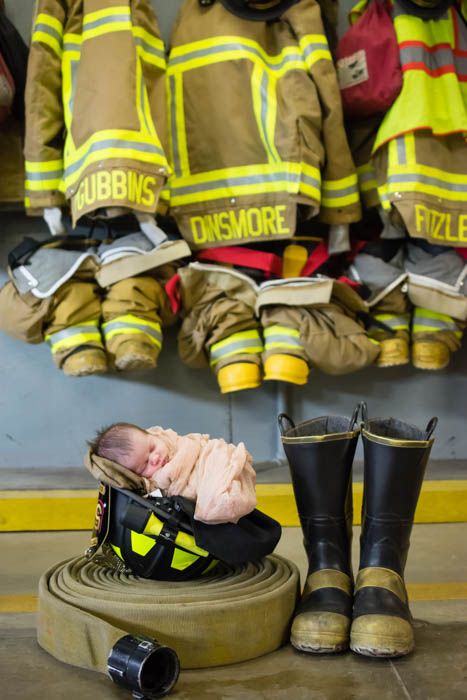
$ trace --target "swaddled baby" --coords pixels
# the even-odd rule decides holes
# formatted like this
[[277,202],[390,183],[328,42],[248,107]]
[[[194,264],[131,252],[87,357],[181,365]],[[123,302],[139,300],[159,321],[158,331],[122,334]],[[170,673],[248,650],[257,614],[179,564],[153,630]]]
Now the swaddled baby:
[[193,433],[180,436],[174,430],[155,427],[146,430],[129,423],[117,423],[100,431],[90,445],[92,454],[115,462],[142,479],[148,494],[157,488],[166,496],[181,495],[196,502],[194,518],[209,524],[228,522],[236,523],[240,518],[249,513],[256,507],[256,474],[252,464],[252,458],[242,441],[237,446],[220,439],[210,439],[208,435]]

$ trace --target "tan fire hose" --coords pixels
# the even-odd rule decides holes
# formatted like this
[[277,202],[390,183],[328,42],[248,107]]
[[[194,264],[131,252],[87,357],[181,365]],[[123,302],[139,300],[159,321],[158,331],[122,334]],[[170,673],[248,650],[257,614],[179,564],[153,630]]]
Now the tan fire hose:
[[180,658],[181,667],[187,669],[212,667],[249,660],[276,650],[287,640],[299,586],[299,572],[296,564],[276,555],[270,555],[260,562],[247,564],[234,570],[222,566],[195,580],[183,582],[166,582],[144,579],[115,571],[83,556],[56,564],[43,574],[39,583],[38,642],[45,650],[63,662],[88,669],[106,673],[109,652],[118,639],[127,634],[145,634],[174,649]]

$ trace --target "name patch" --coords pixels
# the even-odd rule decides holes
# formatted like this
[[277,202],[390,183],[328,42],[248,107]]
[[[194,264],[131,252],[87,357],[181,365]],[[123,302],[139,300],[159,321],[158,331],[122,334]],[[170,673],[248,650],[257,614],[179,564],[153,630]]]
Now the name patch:
[[265,206],[223,211],[222,212],[190,217],[189,221],[190,231],[194,244],[198,246],[204,246],[218,242],[266,238],[277,236],[285,237],[293,233],[287,219],[287,205],[277,205],[275,206]]
[[74,208],[79,211],[92,206],[99,207],[101,203],[134,204],[156,209],[156,177],[121,169],[113,169],[111,170],[103,170],[90,174],[83,179],[74,198]]
[[421,204],[415,204],[415,228],[418,235],[425,238],[430,238],[443,243],[467,243],[467,214],[458,215],[451,213],[439,211]]

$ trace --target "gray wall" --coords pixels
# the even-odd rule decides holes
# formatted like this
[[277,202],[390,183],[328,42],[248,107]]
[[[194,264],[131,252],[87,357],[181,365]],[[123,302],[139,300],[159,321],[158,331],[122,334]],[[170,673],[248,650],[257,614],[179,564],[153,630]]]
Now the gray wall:
[[[464,347],[453,359],[449,369],[440,373],[424,373],[408,367],[385,370],[374,368],[351,375],[336,378],[312,372],[309,383],[305,388],[282,388],[268,382],[260,389],[223,397],[219,393],[214,377],[207,371],[191,371],[179,361],[176,353],[175,330],[171,329],[167,334],[158,369],[152,371],[75,379],[66,377],[55,368],[46,345],[30,346],[0,334],[0,469],[73,467],[80,470],[86,442],[99,426],[118,420],[125,420],[146,426],[160,424],[181,432],[198,431],[236,441],[244,440],[258,462],[273,461],[279,454],[275,416],[287,406],[297,420],[330,413],[349,414],[357,401],[367,399],[372,416],[394,415],[422,426],[435,413],[441,419],[432,456],[439,459],[467,459],[467,432],[464,419],[467,402],[467,359]],[[20,214],[0,213],[0,285],[5,279],[6,253],[27,234],[47,235],[43,224],[39,219],[27,219]],[[29,35],[33,0],[7,0],[7,11],[25,37]],[[155,0],[154,3],[165,38],[182,0]]]

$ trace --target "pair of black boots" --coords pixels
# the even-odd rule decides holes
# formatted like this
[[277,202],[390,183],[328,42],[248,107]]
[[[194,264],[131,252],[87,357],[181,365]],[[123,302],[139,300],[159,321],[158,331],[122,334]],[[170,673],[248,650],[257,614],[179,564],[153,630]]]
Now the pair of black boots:
[[[311,653],[338,652],[349,648],[366,656],[393,657],[409,654],[414,646],[412,621],[403,577],[415,511],[432,443],[431,436],[438,420],[433,417],[424,431],[394,418],[368,420],[366,403],[357,405],[351,418],[339,416],[324,416],[295,425],[285,413],[278,417],[284,448],[289,464],[309,565],[305,587],[292,624],[291,643],[298,650]],[[359,434],[363,438],[364,453],[364,484],[360,564],[354,585],[351,561],[352,515],[352,465]]]

